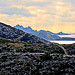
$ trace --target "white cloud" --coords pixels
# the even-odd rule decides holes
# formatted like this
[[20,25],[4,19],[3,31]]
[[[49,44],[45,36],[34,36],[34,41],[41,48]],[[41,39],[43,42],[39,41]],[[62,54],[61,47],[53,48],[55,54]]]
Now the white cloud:
[[[20,24],[26,27],[26,26],[30,26],[34,28],[35,29],[39,28],[38,29],[38,30],[42,28],[42,29],[49,30],[54,31],[52,32],[57,32],[63,30],[61,31],[70,32],[75,32],[75,21],[74,23],[75,17],[75,7],[74,9],[75,5],[73,4],[75,4],[73,0],[67,0],[69,1],[65,0],[0,0],[0,21],[3,22],[10,24],[13,26],[17,24]],[[69,26],[68,28],[67,30],[67,26]]]

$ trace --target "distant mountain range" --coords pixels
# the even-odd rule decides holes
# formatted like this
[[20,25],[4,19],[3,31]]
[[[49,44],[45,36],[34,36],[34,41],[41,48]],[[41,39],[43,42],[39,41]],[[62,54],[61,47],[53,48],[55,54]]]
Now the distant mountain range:
[[55,35],[71,35],[71,34],[60,32]]
[[[44,44],[49,43],[51,42],[47,41],[48,40],[75,40],[75,38],[67,38],[69,37],[65,38],[67,37],[63,38],[59,37],[58,34],[50,32],[51,31],[39,30],[41,31],[34,30],[30,27],[29,26],[25,28],[23,26],[17,25],[15,27],[11,27],[11,26],[0,22],[0,38],[10,39],[14,40],[18,40],[31,43],[46,43]],[[67,33],[66,35],[68,35]],[[62,32],[62,34],[63,34],[63,33]]]
[[18,40],[31,43],[46,43],[44,44],[51,43],[47,41],[36,36],[28,33],[24,32],[23,31],[10,26],[11,25],[7,25],[3,23],[0,23],[0,38],[3,38],[13,40]]
[[25,28],[21,25],[17,24],[19,25],[17,25],[13,27],[21,30],[27,33],[29,33],[37,36],[46,40],[56,40],[63,39],[57,35],[69,35],[71,34],[63,33],[64,32],[54,33],[49,31],[41,30],[40,31],[34,30],[29,26]]

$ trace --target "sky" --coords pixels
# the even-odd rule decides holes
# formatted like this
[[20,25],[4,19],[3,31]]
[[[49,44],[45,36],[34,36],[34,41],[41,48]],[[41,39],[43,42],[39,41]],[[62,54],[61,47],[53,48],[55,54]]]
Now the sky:
[[61,32],[62,30],[62,32],[71,33],[75,33],[75,0],[0,0],[0,22],[2,22],[8,24],[12,26],[14,26],[18,24],[25,26],[24,27],[30,26],[33,28],[31,29],[38,30],[47,30],[57,33],[57,32]]

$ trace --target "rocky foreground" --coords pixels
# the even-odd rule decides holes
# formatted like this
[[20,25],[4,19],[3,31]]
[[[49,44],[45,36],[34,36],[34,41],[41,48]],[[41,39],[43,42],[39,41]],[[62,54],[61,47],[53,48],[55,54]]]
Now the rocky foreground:
[[10,52],[6,52],[4,53],[0,53],[0,75],[74,75],[75,73],[75,57],[73,54],[72,56],[59,54],[55,53],[57,54],[53,53],[55,54],[45,54],[41,53],[43,54],[30,53],[32,54],[28,53],[22,53]]
[[63,50],[57,45],[53,44],[43,44],[33,43],[29,43],[17,41],[2,39],[0,41],[0,75],[75,75],[75,44],[71,45],[61,45],[68,51],[66,52],[70,55],[65,55]]

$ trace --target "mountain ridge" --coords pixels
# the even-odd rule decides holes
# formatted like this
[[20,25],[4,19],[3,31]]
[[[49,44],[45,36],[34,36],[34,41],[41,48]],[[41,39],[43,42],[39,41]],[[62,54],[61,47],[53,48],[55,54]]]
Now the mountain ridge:
[[17,25],[13,27],[24,31],[25,32],[35,35],[43,39],[47,40],[51,40],[62,39],[54,33],[49,31],[41,30],[40,31],[34,30],[29,26],[25,28],[21,25],[20,27],[20,25]]
[[50,43],[50,42],[40,38],[31,34],[24,32],[23,31],[10,26],[11,25],[7,25],[5,24],[0,22],[0,37],[3,38],[15,40],[18,40],[26,42],[35,43],[46,43],[44,44],[49,43]]
[[60,32],[55,35],[71,35],[71,34]]
[[34,35],[38,37],[49,41],[50,40],[63,40],[68,41],[66,40],[71,41],[75,41],[75,38],[69,37],[60,37],[60,35],[72,35],[72,34],[60,32],[58,33],[54,33],[50,31],[40,30],[41,31],[34,30],[29,26],[24,28],[23,26],[18,24],[19,25],[14,26],[14,28],[16,28],[28,33]]
[[22,27],[24,26],[17,24],[19,25],[14,26],[14,28],[20,29],[18,28],[22,29],[20,28],[25,29],[29,29],[33,31],[42,32],[46,32],[56,35],[70,35],[72,34],[66,33],[61,32],[63,31],[56,33],[54,33],[50,31],[42,30],[36,31],[38,30],[33,30],[30,26],[26,27]]

